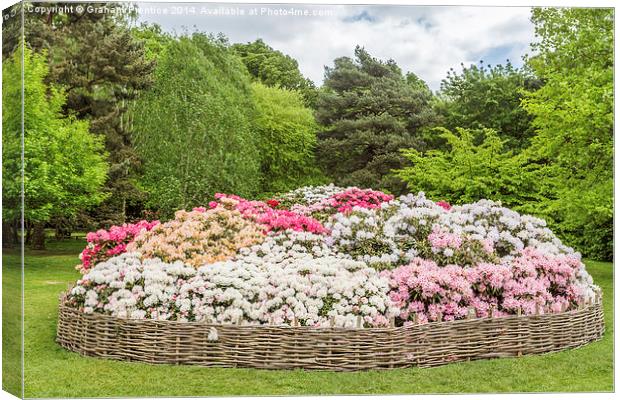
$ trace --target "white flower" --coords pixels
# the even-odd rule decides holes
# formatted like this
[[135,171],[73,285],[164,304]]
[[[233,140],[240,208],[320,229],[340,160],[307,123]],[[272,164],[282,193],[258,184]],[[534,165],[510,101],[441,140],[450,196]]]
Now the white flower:
[[89,290],[86,292],[85,299],[85,305],[91,307],[95,307],[98,303],[98,294],[93,290]]

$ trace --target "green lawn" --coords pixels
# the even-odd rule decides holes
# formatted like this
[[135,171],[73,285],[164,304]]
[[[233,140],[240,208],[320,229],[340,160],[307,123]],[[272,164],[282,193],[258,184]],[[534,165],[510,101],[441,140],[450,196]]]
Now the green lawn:
[[[26,257],[25,292],[25,397],[101,397],[251,395],[352,394],[383,393],[388,394],[431,393],[594,391],[613,391],[613,269],[611,263],[588,261],[587,266],[595,281],[603,287],[606,324],[606,333],[603,339],[579,349],[541,356],[529,356],[513,359],[468,362],[429,369],[412,369],[347,373],[290,371],[266,371],[247,369],[229,369],[182,366],[154,366],[136,363],[102,360],[80,356],[62,349],[54,342],[58,295],[80,275],[72,268],[78,261],[76,256],[83,246],[83,241],[70,240],[63,242],[51,242],[47,251],[28,251]],[[3,254],[4,273],[17,277],[15,267],[19,265],[19,252]]]

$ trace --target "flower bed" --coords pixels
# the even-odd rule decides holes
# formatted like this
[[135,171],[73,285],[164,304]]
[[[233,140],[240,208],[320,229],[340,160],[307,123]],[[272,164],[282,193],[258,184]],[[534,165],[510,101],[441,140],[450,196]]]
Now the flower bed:
[[[224,326],[232,324],[252,326],[256,329],[291,326],[321,329],[363,328],[369,330],[417,329],[421,326],[472,319],[512,321],[511,317],[581,315],[579,308],[594,302],[598,290],[576,252],[561,243],[540,219],[519,214],[488,200],[466,205],[455,206],[426,199],[423,193],[395,198],[382,192],[356,188],[341,188],[330,186],[301,188],[264,202],[247,200],[234,195],[219,194],[203,208],[178,212],[173,221],[150,224],[124,239],[122,250],[82,269],[84,274],[63,301],[63,308],[74,310],[82,318],[88,315],[133,321],[170,321]],[[105,238],[106,231],[97,234]]]

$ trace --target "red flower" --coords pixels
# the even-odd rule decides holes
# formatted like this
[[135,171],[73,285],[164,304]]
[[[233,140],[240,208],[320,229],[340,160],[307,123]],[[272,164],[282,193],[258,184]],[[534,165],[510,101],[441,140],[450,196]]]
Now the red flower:
[[266,202],[270,207],[274,208],[278,206],[280,204],[279,201],[272,199],[271,199]]

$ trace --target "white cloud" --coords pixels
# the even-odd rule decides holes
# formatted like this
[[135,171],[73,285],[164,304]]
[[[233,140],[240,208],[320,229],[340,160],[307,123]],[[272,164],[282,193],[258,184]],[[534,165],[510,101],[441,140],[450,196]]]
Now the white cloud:
[[[426,81],[433,89],[437,89],[449,68],[459,69],[461,61],[466,64],[476,63],[481,59],[493,62],[502,62],[509,57],[512,63],[519,65],[521,56],[526,53],[533,38],[533,27],[529,19],[530,11],[529,7],[469,7],[427,6],[364,6],[246,5],[227,4],[223,7],[240,7],[246,11],[245,16],[209,16],[186,13],[182,15],[142,16],[141,19],[159,23],[166,30],[182,31],[182,26],[213,33],[221,32],[228,36],[232,42],[247,42],[260,38],[273,47],[297,59],[302,73],[318,84],[322,82],[325,65],[332,65],[335,58],[343,56],[352,56],[356,45],[364,46],[373,56],[383,59],[393,58],[404,71],[412,71]],[[255,7],[275,9],[279,8],[301,10],[326,10],[334,14],[326,17],[278,16],[249,16],[246,12]]]

